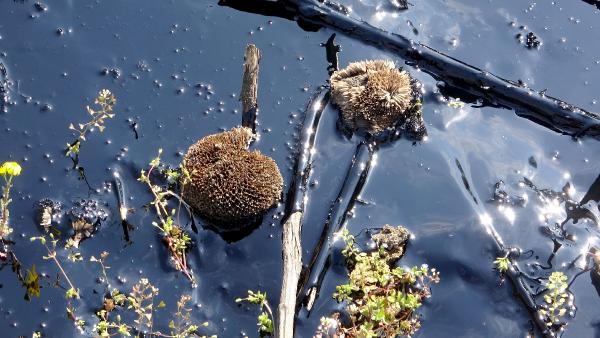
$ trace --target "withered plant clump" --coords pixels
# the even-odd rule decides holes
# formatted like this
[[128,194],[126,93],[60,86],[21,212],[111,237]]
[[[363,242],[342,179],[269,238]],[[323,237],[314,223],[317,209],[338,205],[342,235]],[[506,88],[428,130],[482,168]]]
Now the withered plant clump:
[[377,60],[373,61],[363,61],[350,63],[345,69],[334,72],[330,79],[331,85],[332,99],[340,108],[343,123],[353,129],[359,129],[375,134],[394,127],[398,124],[413,119],[415,114],[420,114],[420,99],[418,94],[417,81],[411,78],[408,72],[396,68],[393,62],[388,60]]
[[372,237],[378,248],[385,250],[387,254],[386,257],[388,263],[393,264],[404,255],[406,245],[410,237],[410,232],[405,228],[400,226],[396,227],[386,224],[382,230],[372,236]]
[[189,148],[184,158],[183,167],[189,172],[190,178],[183,186],[183,196],[186,202],[208,218],[217,222],[234,223],[252,219],[265,211],[275,204],[280,198],[283,186],[283,179],[277,165],[273,159],[256,151],[248,151],[248,147],[253,135],[250,129],[242,127],[229,131],[207,136],[201,139]]

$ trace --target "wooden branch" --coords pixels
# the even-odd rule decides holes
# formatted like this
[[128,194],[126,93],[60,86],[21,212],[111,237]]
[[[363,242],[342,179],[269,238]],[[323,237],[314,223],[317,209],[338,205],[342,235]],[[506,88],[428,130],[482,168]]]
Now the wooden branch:
[[293,178],[287,195],[286,210],[288,217],[283,225],[283,237],[282,241],[283,259],[283,279],[275,331],[275,338],[294,338],[294,325],[298,284],[302,267],[301,237],[302,219],[305,206],[306,188],[311,172],[311,164],[312,151],[320,119],[324,108],[329,101],[329,91],[322,86],[311,100],[306,109],[304,122],[299,141],[301,152],[296,160]]
[[326,27],[402,58],[408,63],[431,75],[434,79],[445,82],[446,86],[457,90],[463,100],[473,95],[487,104],[514,109],[517,115],[528,119],[552,130],[576,137],[590,136],[600,140],[600,116],[596,113],[588,111],[527,87],[518,82],[507,80],[454,58],[423,44],[414,41],[403,36],[385,31],[350,16],[346,8],[332,1],[325,0],[219,0],[219,5],[230,7],[247,12],[280,17],[297,21],[300,27],[306,30],[315,31],[322,27]]
[[242,102],[242,126],[251,128],[254,133],[256,133],[256,119],[258,112],[257,94],[258,90],[258,82],[259,64],[261,56],[259,49],[255,45],[249,44],[246,48],[244,59],[245,59],[244,68],[243,79],[240,97],[240,101]]
[[276,325],[275,338],[294,338],[294,325],[296,301],[296,297],[298,282],[302,267],[301,260],[301,241],[300,236],[303,211],[297,211],[292,213],[283,226],[283,260],[284,264],[283,271],[283,279],[278,310],[278,319]]
[[336,239],[335,233],[339,231],[344,227],[357,199],[363,188],[370,171],[373,155],[375,151],[375,146],[362,141],[357,147],[350,166],[346,174],[344,181],[336,199],[332,203],[329,214],[318,242],[313,251],[312,256],[303,279],[299,284],[299,292],[297,300],[299,307],[298,318],[303,319],[307,319],[319,294],[322,281],[330,262],[333,244]]

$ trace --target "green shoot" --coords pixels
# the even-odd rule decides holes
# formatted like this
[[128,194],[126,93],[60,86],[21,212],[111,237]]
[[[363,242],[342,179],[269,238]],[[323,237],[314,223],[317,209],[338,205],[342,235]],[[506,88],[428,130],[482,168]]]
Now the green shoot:
[[[147,172],[143,170],[137,180],[147,185],[154,198],[150,205],[154,206],[159,221],[151,224],[160,231],[166,244],[176,269],[180,271],[189,279],[193,286],[195,286],[195,279],[188,265],[186,256],[191,244],[191,239],[188,234],[184,231],[180,225],[179,219],[180,209],[183,204],[190,216],[192,215],[190,206],[184,202],[182,197],[171,190],[165,187],[154,184],[151,179],[153,171],[158,170],[161,165],[161,159],[162,149],[159,149],[158,156],[149,163],[150,167]],[[169,208],[168,199],[173,197],[179,201],[179,209]]]
[[430,284],[439,282],[439,273],[425,265],[409,268],[395,267],[388,258],[389,253],[381,247],[371,252],[361,252],[355,245],[355,238],[346,231],[342,231],[342,236],[347,243],[342,253],[346,256],[348,266],[350,270],[348,283],[336,287],[336,292],[333,296],[337,301],[346,303],[346,310],[350,319],[350,324],[342,325],[335,317],[323,319],[317,334],[323,336],[330,328],[334,328],[338,336],[355,337],[395,337],[399,335],[408,336],[413,335],[420,327],[420,320],[416,312],[420,307],[424,299],[430,297]]
[[244,302],[248,302],[252,304],[260,305],[261,312],[257,318],[257,323],[259,334],[262,336],[267,336],[272,335],[274,330],[273,319],[273,314],[270,306],[265,292],[248,290],[248,296],[244,298],[238,298],[235,300],[237,303]]
[[66,156],[77,158],[80,152],[81,142],[85,141],[88,133],[96,128],[101,132],[106,128],[104,124],[106,119],[114,117],[113,107],[116,103],[116,97],[108,90],[103,88],[99,93],[94,103],[99,106],[99,110],[95,110],[89,106],[85,106],[87,111],[91,117],[91,120],[85,123],[79,123],[76,127],[72,122],[69,126],[69,129],[73,131],[78,135],[75,141],[67,144]]

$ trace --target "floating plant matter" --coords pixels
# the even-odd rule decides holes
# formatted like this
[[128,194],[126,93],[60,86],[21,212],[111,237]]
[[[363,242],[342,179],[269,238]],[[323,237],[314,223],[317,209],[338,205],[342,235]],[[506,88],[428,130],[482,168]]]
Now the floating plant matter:
[[283,186],[283,179],[277,165],[274,160],[258,151],[248,151],[249,144],[253,137],[252,131],[247,127],[234,128],[230,131],[207,136],[201,139],[189,148],[184,158],[183,166],[190,174],[191,181],[183,185],[183,197],[189,204],[204,216],[223,224],[224,230],[234,230],[240,222],[251,220],[261,214],[275,204],[280,198]]
[[391,60],[375,60],[371,61],[352,62],[344,69],[334,72],[330,79],[333,102],[340,106],[341,120],[345,125],[353,130],[364,130],[372,134],[376,134],[397,127],[402,124],[408,124],[408,129],[417,139],[421,139],[426,133],[424,124],[421,114],[421,86],[419,82],[412,78],[407,71],[397,69]]
[[297,301],[305,311],[301,311],[302,316],[308,316],[318,295],[321,283],[325,274],[336,232],[343,228],[358,196],[361,192],[370,170],[373,156],[380,144],[397,140],[404,133],[412,140],[422,140],[426,134],[425,124],[421,115],[421,85],[406,72],[396,69],[392,61],[376,60],[351,63],[347,68],[334,72],[331,78],[331,97],[341,110],[340,116],[341,124],[365,136],[358,145],[338,196],[331,206],[331,211],[324,225],[322,234],[314,250],[301,286]]
[[258,111],[258,79],[260,52],[255,45],[250,44],[246,47],[244,69],[240,99],[242,103],[242,127],[233,128],[232,130],[204,137],[190,147],[183,158],[182,167],[189,175],[189,180],[182,183],[182,194],[187,203],[207,218],[215,222],[215,226],[223,231],[239,230],[256,219],[280,199],[283,187],[283,179],[275,160],[256,151],[248,151],[250,144],[255,138],[256,122]]
[[342,236],[347,245],[343,251],[349,272],[349,283],[336,286],[336,292],[333,297],[339,302],[345,302],[345,311],[349,317],[345,320],[340,320],[340,313],[336,313],[328,319],[323,320],[315,335],[319,338],[328,337],[380,337],[391,338],[399,336],[411,336],[421,327],[420,319],[416,311],[422,304],[423,300],[431,296],[430,285],[439,282],[439,274],[436,270],[425,265],[408,268],[394,266],[394,262],[402,256],[409,232],[406,228],[386,225],[383,230],[372,237],[377,244],[374,251],[363,252],[355,245],[355,238],[344,228]]

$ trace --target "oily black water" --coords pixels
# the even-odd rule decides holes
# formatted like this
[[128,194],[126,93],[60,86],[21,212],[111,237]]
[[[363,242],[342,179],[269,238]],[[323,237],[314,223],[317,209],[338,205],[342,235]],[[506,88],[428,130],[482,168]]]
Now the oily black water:
[[[194,319],[210,324],[205,332],[224,337],[256,336],[256,308],[234,303],[250,289],[267,291],[271,304],[277,304],[281,281],[281,222],[285,209],[283,202],[264,216],[261,226],[246,236],[230,241],[199,223],[193,251],[189,260],[199,284],[193,290],[184,276],[169,265],[167,252],[152,224],[156,216],[143,207],[152,199],[145,186],[135,180],[161,147],[164,161],[176,167],[186,149],[200,137],[241,124],[241,107],[238,101],[245,44],[254,43],[263,51],[259,79],[259,141],[251,146],[276,159],[289,188],[299,130],[307,103],[328,77],[324,44],[332,31],[305,32],[292,21],[240,12],[209,1],[51,2],[40,7],[31,1],[0,1],[0,85],[0,161],[13,160],[22,164],[23,172],[15,181],[11,211],[13,249],[26,269],[34,265],[42,277],[41,297],[24,301],[25,292],[8,265],[0,271],[0,330],[2,337],[30,336],[36,329],[48,337],[90,336],[106,288],[99,282],[100,267],[86,261],[108,250],[109,284],[126,292],[143,276],[159,288],[167,307],[156,311],[156,327],[165,331],[180,294],[192,294]],[[433,78],[417,69],[405,66],[425,87],[423,112],[428,131],[428,140],[416,144],[403,139],[378,150],[348,226],[352,234],[387,224],[404,225],[415,235],[401,264],[410,266],[425,263],[440,270],[441,280],[420,312],[423,320],[418,337],[521,337],[534,328],[530,316],[508,282],[502,283],[492,263],[498,254],[486,229],[493,226],[506,245],[521,250],[517,260],[534,287],[552,271],[563,271],[569,276],[576,306],[563,337],[598,337],[600,299],[590,272],[581,274],[589,250],[600,245],[595,217],[573,217],[568,202],[555,196],[565,187],[571,201],[586,199],[584,205],[597,219],[600,144],[592,138],[574,139],[518,116],[511,110],[487,106],[450,104]],[[390,32],[398,33],[502,77],[522,83],[590,111],[598,111],[600,67],[600,13],[591,1],[547,2],[448,0],[415,3],[402,12],[382,0],[345,1],[352,15]],[[83,295],[76,308],[88,331],[80,333],[66,317],[64,291],[51,286],[58,272],[55,266],[42,258],[46,251],[28,238],[42,234],[35,218],[35,204],[45,197],[61,202],[66,210],[82,199],[97,199],[109,214],[94,236],[80,244],[84,262],[69,263],[66,250],[58,251],[66,269]],[[349,165],[359,138],[346,139],[336,128],[337,111],[329,104],[323,111],[314,153],[302,239],[305,262],[309,259]],[[115,118],[107,121],[104,133],[93,132],[82,146],[80,161],[92,190],[82,181],[63,151],[74,138],[67,125],[87,121],[86,108],[104,87],[116,95]],[[311,316],[297,324],[297,337],[310,337],[321,317],[340,307],[330,296],[347,275],[338,250],[324,280]],[[404,66],[403,60],[338,34],[340,68],[355,60],[389,58]],[[125,240],[113,178],[115,170],[121,175],[132,228]],[[533,32],[540,44],[527,39]],[[562,224],[563,233],[553,225]]]

